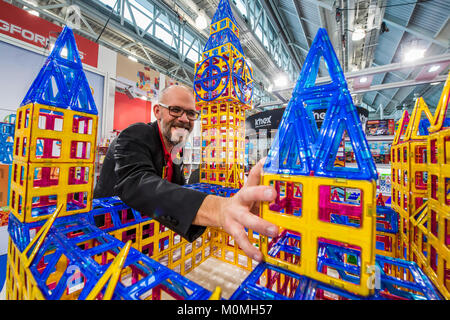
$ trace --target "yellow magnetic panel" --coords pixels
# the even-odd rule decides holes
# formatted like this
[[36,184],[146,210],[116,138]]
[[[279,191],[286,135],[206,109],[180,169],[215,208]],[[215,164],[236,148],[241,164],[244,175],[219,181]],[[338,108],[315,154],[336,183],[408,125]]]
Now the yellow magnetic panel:
[[[233,237],[224,231],[219,229],[214,228],[215,235],[213,239],[214,257],[222,261],[239,267],[242,269],[252,271],[252,259],[248,257],[242,249],[235,242]],[[248,230],[248,237],[250,242],[254,245],[259,245],[259,238],[256,238],[252,230]]]
[[204,59],[196,64],[198,65],[204,60],[210,58],[208,57],[217,56],[222,56],[226,58],[229,63],[231,69],[234,60],[242,57],[242,55],[237,48],[230,42],[228,42],[222,45],[211,49],[207,51],[203,52],[202,57]]
[[408,112],[405,110],[402,115],[402,116],[398,122],[398,127],[395,133],[393,141],[392,146],[394,146],[400,143],[404,140],[404,137],[402,137],[405,133],[407,123],[408,125],[409,117]]
[[109,233],[117,239],[125,243],[128,241],[131,241],[131,246],[136,249],[139,250],[141,249],[141,235],[140,233],[141,229],[139,228],[139,224],[136,224],[122,228],[116,230]]
[[[229,62],[227,63],[226,59],[219,56],[219,58],[211,58],[210,63],[214,63],[215,67],[219,69],[222,72],[227,72],[228,83],[224,83],[222,78],[218,80],[220,83],[216,85],[214,91],[217,93],[223,93],[217,96],[214,100],[215,103],[224,97],[224,92],[228,91],[225,87],[229,88],[229,86],[231,75],[231,67]],[[202,63],[197,66],[196,71],[196,75],[197,75],[196,79],[201,79],[206,71],[211,69],[208,63]],[[203,97],[208,96],[208,92],[201,86],[196,89],[198,96]],[[197,107],[203,106],[203,103],[197,103]],[[216,50],[218,49],[213,49]],[[203,80],[206,81],[208,80]]]
[[22,255],[13,241],[9,241],[8,246],[7,272],[6,277],[6,300],[46,300],[40,290],[34,277],[29,268],[25,267]]
[[[368,284],[369,278],[368,267],[374,265],[375,255],[375,232],[376,220],[375,194],[376,188],[375,181],[367,181],[340,179],[323,178],[307,176],[290,176],[270,174],[263,174],[262,179],[262,185],[270,185],[270,181],[280,181],[298,183],[302,184],[302,199],[308,199],[302,203],[302,213],[301,217],[285,215],[270,210],[267,202],[263,203],[260,210],[262,218],[271,222],[285,229],[296,231],[301,234],[301,260],[300,265],[295,265],[272,258],[268,254],[268,245],[266,236],[261,238],[261,245],[266,261],[292,271],[364,296],[371,294]],[[356,228],[320,221],[318,213],[319,197],[319,189],[320,185],[348,188],[359,188],[362,192],[363,207],[361,228]],[[323,238],[357,246],[361,249],[361,263],[360,284],[356,285],[327,275],[317,271],[318,238]]]
[[231,29],[239,39],[239,34],[238,29],[232,21],[227,17],[215,23],[210,25],[210,36],[213,34],[223,30],[227,28]]
[[439,146],[442,153],[440,160],[441,165],[441,169],[446,175],[450,174],[450,128],[439,131],[439,137],[441,141],[440,145]]
[[426,266],[424,270],[431,280],[445,297],[446,299],[450,299],[450,283],[447,275],[450,268],[450,246],[448,243],[448,237],[450,233],[450,216],[449,211],[445,208],[437,201],[429,201],[428,206],[429,212],[427,218],[427,233],[426,233],[429,245],[429,253],[426,258]]
[[199,265],[207,259],[211,250],[211,243],[208,239],[208,235],[209,233],[207,229],[202,235],[202,236],[196,239],[193,243],[193,254],[194,260],[193,262],[195,267]]
[[426,262],[426,255],[429,254],[429,245],[427,241],[425,241],[427,233],[427,229],[424,225],[428,219],[429,210],[426,202],[411,214],[410,219],[409,228],[408,232],[409,236],[410,254],[409,259],[418,263],[421,268]]
[[427,159],[427,143],[426,139],[421,141],[410,141],[410,167],[408,179],[410,182],[410,191],[417,193],[426,193],[427,187],[427,174],[428,170]]
[[[28,163],[14,160],[12,169],[11,190],[10,194],[11,212],[22,222],[31,222],[43,220],[49,218],[58,205],[64,204],[59,216],[66,216],[90,211],[92,208],[92,194],[94,171],[94,165],[89,163]],[[40,206],[32,203],[40,202],[40,197],[47,197],[45,196],[56,197],[56,201],[51,201],[54,209],[45,214],[43,210],[34,209]],[[78,193],[83,193],[84,208],[80,208],[76,209],[72,208],[68,200],[70,195],[80,196],[80,194],[74,195]],[[44,185],[39,184],[43,169],[47,169],[50,173],[51,183]],[[77,179],[73,184],[69,184],[69,177]],[[86,171],[82,179],[80,169],[82,167]]]
[[23,139],[25,138],[29,141],[31,134],[31,115],[33,107],[33,104],[29,104],[19,108],[17,111],[16,116],[15,130],[14,143],[13,156],[14,158],[21,157],[25,160],[28,160],[28,154],[23,155]]
[[[398,238],[396,234],[388,233],[384,232],[376,231],[377,242],[380,241],[388,241],[391,246],[390,250],[389,248],[385,248],[385,250],[377,249],[376,247],[375,251],[375,255],[376,254],[392,257],[395,258],[397,254],[397,246]],[[380,237],[379,241],[378,237]]]
[[145,247],[150,244],[153,243],[153,247],[152,256],[155,252],[154,253],[155,247],[154,249],[155,244],[154,244],[156,236],[155,236],[157,221],[153,219],[139,223],[139,228],[140,242],[139,251],[142,251],[144,247]]
[[429,133],[433,133],[438,131],[442,129],[443,127],[446,116],[448,105],[450,98],[450,71],[447,78],[447,79],[444,85],[440,99],[436,108],[436,110],[434,116],[434,120],[431,124],[430,122],[430,126],[428,129]]
[[433,116],[430,111],[428,107],[422,97],[419,97],[416,101],[415,105],[410,118],[405,134],[405,140],[411,140],[409,139],[415,140],[424,138],[424,136],[419,136],[418,134],[419,128],[419,124],[422,119],[422,112],[428,120],[430,124],[433,123]]
[[[13,156],[15,160],[19,160],[25,162],[67,162],[94,163],[95,155],[98,116],[34,103],[25,106],[19,109],[17,113],[22,120],[15,125],[18,129],[16,136]],[[53,130],[49,130],[45,129],[47,121],[46,116],[53,116],[58,115],[57,121],[51,126]],[[52,157],[46,158],[37,155],[42,148],[52,149]],[[75,119],[84,119],[87,121],[79,121],[83,126],[76,127]],[[86,148],[86,154],[81,153],[82,148]],[[80,133],[81,129],[87,133]]]

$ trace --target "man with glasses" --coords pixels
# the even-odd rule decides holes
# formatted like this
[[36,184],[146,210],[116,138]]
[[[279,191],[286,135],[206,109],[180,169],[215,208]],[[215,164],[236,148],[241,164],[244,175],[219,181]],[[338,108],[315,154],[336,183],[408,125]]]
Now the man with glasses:
[[195,120],[199,118],[199,113],[195,108],[195,101],[191,90],[178,85],[165,88],[160,94],[159,102],[152,107],[157,121],[150,123],[136,123],[123,130],[109,146],[94,193],[94,198],[119,196],[124,203],[138,211],[144,216],[150,216],[192,242],[204,232],[206,226],[220,227],[233,236],[237,244],[253,259],[261,261],[262,253],[249,242],[245,230],[247,228],[271,237],[278,236],[278,227],[256,216],[260,201],[273,201],[276,196],[275,188],[259,185],[263,162],[261,161],[252,169],[243,188],[231,198],[224,198],[181,187],[185,182],[177,155],[193,128]]

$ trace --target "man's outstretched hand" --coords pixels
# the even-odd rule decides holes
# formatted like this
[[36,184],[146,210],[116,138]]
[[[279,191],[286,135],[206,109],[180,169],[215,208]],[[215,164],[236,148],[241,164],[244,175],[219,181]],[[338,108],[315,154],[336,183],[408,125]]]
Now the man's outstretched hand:
[[278,235],[278,227],[275,225],[255,215],[258,213],[260,201],[273,201],[276,196],[276,190],[272,187],[259,185],[262,169],[265,159],[261,159],[252,169],[244,186],[231,198],[226,198],[212,195],[208,195],[201,206],[193,223],[197,225],[219,227],[235,238],[236,242],[248,256],[257,261],[262,261],[262,253],[250,243],[245,228],[247,228],[266,236],[275,237]]

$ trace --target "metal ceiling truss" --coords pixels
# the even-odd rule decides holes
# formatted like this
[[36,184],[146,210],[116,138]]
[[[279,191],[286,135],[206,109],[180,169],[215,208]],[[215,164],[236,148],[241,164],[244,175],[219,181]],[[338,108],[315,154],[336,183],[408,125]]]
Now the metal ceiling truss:
[[[433,79],[422,81],[414,80],[423,66],[436,62],[448,61],[448,50],[450,42],[448,38],[449,22],[449,17],[444,15],[444,24],[439,24],[440,28],[432,32],[421,28],[410,22],[417,6],[425,7],[430,4],[418,2],[416,4],[410,3],[413,7],[406,20],[401,22],[393,16],[385,15],[385,7],[393,4],[383,0],[298,0],[284,1],[279,0],[278,4],[286,6],[281,8],[281,12],[287,17],[295,11],[298,17],[299,26],[289,25],[290,29],[298,30],[297,40],[303,36],[307,39],[311,39],[307,33],[318,25],[336,30],[334,34],[337,40],[334,45],[343,67],[351,88],[351,79],[355,80],[359,77],[376,74],[383,73],[381,81],[366,88],[352,90],[352,94],[355,101],[374,110],[380,109],[379,102],[383,102],[385,110],[395,110],[395,106],[403,105],[407,102],[413,103],[412,93],[436,92],[428,89],[434,87],[426,84],[433,82],[441,82],[445,78],[442,74]],[[397,53],[406,40],[412,37],[428,42],[427,49],[438,46],[444,48],[441,56],[432,56],[410,64],[392,62],[399,61]],[[390,64],[378,66],[374,60],[381,28],[382,21],[395,31],[403,31],[403,36],[396,45]],[[262,108],[284,103],[290,97],[290,93],[294,85],[292,84],[285,88],[276,90],[274,93],[280,100],[261,105]],[[355,42],[351,40],[352,34],[356,26],[362,27],[367,32],[364,40]],[[304,7],[305,3],[316,5],[318,22],[313,22],[311,14],[312,6]],[[303,50],[300,42],[288,44]],[[368,97],[365,92],[376,91],[377,93]],[[340,19],[338,19],[338,8],[342,8]],[[329,77],[322,77],[318,81],[327,81]],[[410,69],[403,72],[394,72],[406,68]],[[435,50],[432,54],[437,54],[440,52]],[[268,3],[276,1],[272,0]]]
[[[177,14],[164,6],[163,2],[148,0],[118,0],[112,12],[112,7],[105,5],[116,1],[96,1],[92,0],[78,1],[40,1],[38,7],[21,0],[12,0],[14,4],[21,5],[37,11],[45,18],[61,24],[66,24],[64,9],[72,5],[80,6],[82,24],[76,32],[94,41],[98,39],[100,32],[99,28],[110,18],[107,27],[98,42],[103,45],[123,54],[133,56],[143,63],[183,83],[191,85],[195,66],[194,59],[199,60],[206,39],[181,20]],[[170,41],[160,39],[156,36],[157,32],[169,35]],[[192,60],[187,57],[191,54]],[[178,66],[174,70],[173,66]]]
[[[448,22],[448,16],[447,18],[447,22],[443,24],[441,29],[435,35],[428,35],[422,30],[418,30],[412,26],[409,26],[415,10],[418,4],[416,3],[410,13],[405,25],[396,22],[391,19],[384,17],[383,21],[390,26],[400,30],[403,32],[402,39],[397,44],[391,62],[394,60],[398,53],[403,39],[409,34],[410,34],[420,39],[427,41],[426,52],[430,49],[433,44],[444,48],[448,48],[448,40],[447,43],[440,40],[436,39],[442,29]],[[368,103],[365,101],[368,105],[372,105],[376,104],[377,97],[380,96],[388,102],[384,106],[384,112],[389,114],[395,111],[397,105],[404,105],[406,100],[411,95],[415,88],[411,86],[397,86],[395,92],[390,97],[383,95],[381,96],[379,90],[373,97],[372,101]],[[408,81],[407,79],[420,72],[414,64],[409,70],[406,75],[406,79],[402,83],[414,83],[415,86],[420,84],[412,80]],[[393,73],[385,73],[380,83],[382,84],[385,82],[387,75]],[[407,103],[413,104],[412,100]],[[372,87],[376,88],[378,85]],[[431,82],[437,82],[435,80]]]
[[[67,22],[66,15],[68,6],[77,5],[80,9],[80,27],[76,32],[81,35],[122,54],[134,56],[142,63],[187,85],[192,85],[195,63],[199,61],[207,38],[207,30],[199,31],[192,26],[194,17],[192,13],[208,7],[208,15],[213,16],[218,0],[86,0],[82,1],[70,0],[38,0],[37,7],[23,0],[11,0],[13,4],[27,7],[40,13],[41,17],[61,25]],[[241,41],[244,48],[253,64],[255,83],[255,103],[260,109],[287,101],[293,86],[271,93],[266,90],[274,75],[284,71],[295,81],[308,50],[313,35],[307,34],[313,22],[307,19],[298,0],[291,0],[292,12],[298,16],[299,26],[289,26],[280,8],[280,1],[270,0],[232,0],[230,3],[241,31]],[[356,1],[352,0],[301,0],[316,5],[319,20],[313,24],[321,27],[337,29],[334,35],[336,50],[344,58],[344,65],[355,60],[364,69],[354,72],[346,72],[347,79],[378,73],[384,70],[385,74],[380,84],[354,91],[353,94],[379,90],[369,102],[363,94],[362,102],[374,109],[380,97],[387,100],[384,109],[401,104],[414,92],[414,88],[402,89],[418,83],[407,79],[416,75],[418,63],[408,66],[399,62],[377,67],[365,68],[373,63],[374,50],[378,41],[379,30],[375,24],[381,19],[391,27],[403,30],[403,39],[406,33],[429,42],[428,48],[435,45],[448,49],[448,41],[441,36],[448,28],[449,16],[438,32],[430,34],[409,23],[415,10],[412,10],[407,22],[402,24],[393,17],[384,17],[384,10],[379,11],[377,19],[373,19],[373,12],[354,11],[351,18],[347,17],[339,24],[336,19],[336,7],[362,2],[367,10],[369,4],[380,6],[385,0]],[[349,55],[343,53],[349,49],[347,38],[345,48],[339,36],[339,31],[348,36],[348,29],[354,20],[360,24],[365,16],[375,25],[367,34],[366,39],[358,46],[350,42],[350,47],[354,46],[354,51],[363,51],[360,55],[355,54]],[[406,77],[397,82],[384,83],[388,74],[407,67],[411,68]],[[294,27],[299,30],[306,40],[306,46],[295,41]],[[446,59],[448,54],[437,57],[428,57],[422,61],[441,61]],[[380,92],[387,88],[398,88],[391,96]],[[400,40],[391,61],[393,62],[402,40]],[[318,79],[326,81],[326,76]],[[277,96],[280,101],[272,101]],[[109,24],[104,28],[107,20]]]
[[[258,44],[258,52],[256,57],[254,52],[246,52],[247,54],[252,55],[253,59],[262,60],[262,65],[258,66],[263,70],[266,70],[267,87],[274,82],[272,78],[274,72],[285,71],[290,77],[296,79],[300,66],[298,63],[298,57],[294,57],[290,59],[292,55],[286,41],[283,37],[283,30],[276,25],[276,20],[267,9],[266,1],[254,0],[239,0],[245,7],[245,20],[241,16],[243,14],[231,0],[232,8],[239,14],[235,14],[235,17],[241,30],[241,39],[250,36],[250,41]],[[272,65],[271,70],[267,70],[268,65],[264,63],[268,56]],[[244,47],[249,44],[243,43]]]
[[[357,71],[344,73],[345,78],[349,81],[358,79],[364,76],[369,76],[384,73],[396,74],[393,72],[404,69],[419,68],[424,66],[446,62],[450,62],[450,53],[424,58],[420,60],[409,63],[399,62],[369,68]],[[398,105],[402,103],[399,99],[394,99],[383,94],[379,91],[415,86],[435,82],[445,82],[447,75],[441,75],[435,78],[421,81],[417,81],[413,79],[406,79],[396,75],[400,81],[398,81],[387,83],[383,83],[365,88],[354,90],[350,87],[349,89],[352,94],[362,94],[368,92],[377,91],[377,93],[386,99],[390,99],[394,104]],[[281,94],[282,93],[289,95],[295,85],[291,85],[288,87],[276,90],[274,94],[278,95],[280,100],[261,105],[262,107],[271,106],[275,104],[281,104],[286,102],[286,99],[282,99]],[[316,82],[318,84],[329,82],[331,77],[319,77]],[[372,102],[371,104],[363,103],[375,109]]]

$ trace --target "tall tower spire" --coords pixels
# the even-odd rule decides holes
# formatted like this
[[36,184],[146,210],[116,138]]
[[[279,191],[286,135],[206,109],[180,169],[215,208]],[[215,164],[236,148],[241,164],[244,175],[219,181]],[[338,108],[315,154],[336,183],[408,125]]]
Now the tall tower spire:
[[239,39],[239,31],[228,0],[221,0],[211,23],[210,28],[210,36],[205,46],[202,56],[202,60],[197,63],[194,79],[194,89],[196,96],[196,107],[201,110],[202,132],[202,160],[200,170],[200,182],[220,185],[225,187],[238,188],[243,185],[244,175],[244,140],[245,110],[251,108],[251,101],[253,89],[253,71],[246,61]]

